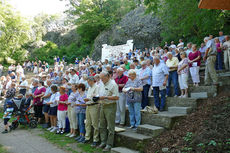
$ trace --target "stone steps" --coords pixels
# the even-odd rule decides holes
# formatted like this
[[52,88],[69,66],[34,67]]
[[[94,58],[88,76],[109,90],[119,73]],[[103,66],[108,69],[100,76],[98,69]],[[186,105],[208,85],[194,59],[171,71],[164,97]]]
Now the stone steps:
[[167,111],[163,111],[165,112],[159,112],[158,114],[154,114],[146,112],[142,112],[141,116],[142,114],[141,124],[148,124],[150,125],[163,127],[167,129],[171,129],[172,127],[175,123],[177,121],[185,116],[184,114],[171,113]]
[[217,96],[217,86],[200,86],[196,87],[192,86],[194,87],[189,87],[188,89],[189,95],[190,97],[190,93],[194,93],[207,92],[208,97],[213,97]]
[[[199,99],[193,98],[185,98],[171,97],[167,97],[166,100],[165,109],[168,110],[168,107],[174,107],[172,106],[183,107],[187,107],[196,108],[197,104],[197,100]],[[154,97],[149,97],[149,104],[150,106],[154,106]]]
[[198,99],[204,98],[208,98],[208,93],[206,92],[192,92],[191,94],[190,92],[190,97],[193,98],[200,98]]
[[111,149],[111,153],[141,153],[138,151],[133,150],[123,147],[116,147]]
[[192,109],[191,107],[168,107],[168,111],[171,113],[185,114],[184,115],[191,113]]
[[164,130],[164,128],[157,126],[155,126],[147,124],[145,124],[138,126],[137,131],[137,133],[138,133],[154,137],[160,135]]
[[114,141],[115,147],[119,146],[120,147],[124,147],[135,150],[142,151],[144,150],[146,143],[150,141],[152,138],[153,137],[149,136],[143,134],[137,133],[137,131],[130,129],[126,129],[126,131],[124,132],[116,133],[115,136]]

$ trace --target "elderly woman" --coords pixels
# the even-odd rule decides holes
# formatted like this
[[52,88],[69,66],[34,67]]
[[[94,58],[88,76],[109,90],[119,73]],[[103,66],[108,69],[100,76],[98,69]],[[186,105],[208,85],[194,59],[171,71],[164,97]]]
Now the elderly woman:
[[129,112],[130,122],[131,125],[130,128],[134,128],[135,129],[140,125],[141,119],[141,114],[140,109],[141,111],[142,94],[143,88],[141,80],[136,77],[136,73],[135,70],[131,69],[128,73],[129,79],[125,86],[124,85],[123,92],[125,92],[127,96],[127,100]]
[[36,118],[38,118],[38,122],[41,122],[42,115],[42,111],[43,105],[42,98],[40,97],[43,97],[46,91],[46,88],[44,87],[44,83],[43,81],[39,81],[38,86],[34,92],[33,95],[33,100],[35,115]]
[[178,65],[178,71],[177,69],[179,84],[181,91],[181,96],[179,97],[184,98],[188,97],[188,75],[189,71],[188,68],[189,70],[188,59],[186,58],[186,54],[185,52],[181,52],[180,55],[181,60]]
[[200,82],[199,70],[201,62],[201,54],[199,50],[197,50],[197,48],[196,44],[193,44],[192,47],[192,52],[190,52],[188,56],[189,62],[191,76],[194,84],[194,86],[198,86]]
[[70,133],[65,136],[74,137],[77,135],[75,134],[77,127],[77,122],[76,113],[74,105],[75,105],[75,101],[76,101],[78,96],[78,92],[77,90],[78,86],[73,84],[71,88],[72,91],[68,99],[68,112],[67,112],[70,124]]

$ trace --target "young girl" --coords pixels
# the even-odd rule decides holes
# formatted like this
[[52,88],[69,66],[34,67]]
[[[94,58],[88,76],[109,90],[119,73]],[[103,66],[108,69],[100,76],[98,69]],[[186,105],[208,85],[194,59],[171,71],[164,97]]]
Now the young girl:
[[68,95],[67,96],[65,87],[62,86],[59,88],[60,96],[58,103],[58,109],[57,114],[58,122],[58,126],[59,128],[56,133],[59,134],[63,134],[65,132],[66,120],[67,111]]
[[75,106],[77,106],[76,109],[77,116],[78,120],[78,124],[80,133],[80,136],[75,139],[76,140],[79,142],[80,142],[84,143],[85,141],[85,125],[84,121],[85,119],[86,105],[84,100],[87,96],[85,92],[86,87],[85,86],[84,84],[80,83],[78,86],[78,90],[79,94],[77,98]]
[[58,106],[57,101],[58,103],[60,96],[60,92],[59,94],[58,89],[56,85],[52,85],[51,88],[52,94],[49,102],[45,104],[50,105],[50,109],[48,114],[49,114],[50,117],[51,127],[46,130],[49,130],[51,132],[55,132],[57,129],[57,104]]

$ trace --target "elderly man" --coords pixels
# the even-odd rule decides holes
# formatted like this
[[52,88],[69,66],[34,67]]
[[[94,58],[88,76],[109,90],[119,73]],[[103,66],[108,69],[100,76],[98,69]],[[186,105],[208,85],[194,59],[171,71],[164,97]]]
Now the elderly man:
[[[152,70],[152,83],[154,99],[155,106],[157,107],[159,111],[163,111],[164,109],[165,103],[166,97],[165,99],[166,93],[166,86],[168,78],[169,73],[168,70],[167,66],[163,63],[165,62],[160,62],[160,58],[157,56],[155,56],[154,59],[154,66]],[[160,104],[159,96],[159,92],[161,95],[161,102]]]
[[166,64],[169,69],[168,85],[167,88],[167,96],[170,96],[171,81],[173,82],[175,93],[175,97],[179,96],[178,83],[178,78],[177,69],[179,62],[178,58],[177,57],[173,57],[173,56],[171,52],[169,52],[167,53],[168,61],[167,59]]
[[71,85],[72,84],[77,84],[79,82],[79,78],[76,74],[76,70],[72,69],[71,70],[69,76],[69,82],[67,82]]
[[224,59],[225,69],[228,70],[230,69],[230,37],[228,34],[226,37],[225,35],[225,40],[227,40],[223,43],[224,55]]
[[119,101],[117,103],[116,120],[116,124],[121,124],[119,125],[124,126],[125,122],[126,105],[126,97],[125,93],[122,92],[123,87],[124,87],[128,80],[128,77],[122,73],[125,71],[121,68],[119,68],[117,69],[117,73],[118,75],[116,79],[115,77],[115,82],[116,82],[119,88]]
[[149,90],[151,83],[151,74],[152,76],[151,72],[152,73],[150,68],[146,66],[148,65],[147,64],[145,60],[144,62],[141,63],[142,68],[139,71],[138,76],[142,83],[143,88],[142,95],[142,101],[141,105],[143,110],[146,106],[148,106],[149,101],[148,96]]
[[217,85],[218,84],[217,80],[216,69],[215,71],[216,58],[217,50],[214,40],[212,39],[212,35],[209,36],[211,37],[206,37],[204,40],[206,44],[206,48],[207,48],[204,56],[203,59],[205,62],[207,59],[205,70],[205,85],[209,85],[212,79],[214,85]]
[[22,78],[22,82],[20,83],[18,87],[20,88],[19,93],[25,95],[26,94],[26,90],[28,89],[26,89],[28,85],[28,83],[24,75]]
[[92,125],[94,129],[93,140],[93,144],[90,146],[95,147],[96,147],[99,141],[99,129],[98,125],[99,121],[99,107],[98,103],[94,103],[93,101],[93,97],[98,97],[99,95],[99,89],[95,82],[95,78],[92,76],[91,76],[87,78],[87,81],[89,85],[89,88],[87,93],[87,97],[85,100],[87,105],[86,112],[86,122],[85,126],[86,130],[85,140],[84,143],[86,143],[90,141],[91,135],[91,127]]
[[104,151],[110,151],[113,145],[114,140],[115,126],[116,105],[116,101],[119,100],[119,96],[118,87],[116,83],[110,79],[109,74],[108,72],[101,72],[100,75],[100,77],[104,85],[104,92],[103,96],[100,96],[100,101],[101,105],[100,112],[100,121],[99,125],[100,131],[101,143],[99,147],[100,148],[104,148],[103,152]]

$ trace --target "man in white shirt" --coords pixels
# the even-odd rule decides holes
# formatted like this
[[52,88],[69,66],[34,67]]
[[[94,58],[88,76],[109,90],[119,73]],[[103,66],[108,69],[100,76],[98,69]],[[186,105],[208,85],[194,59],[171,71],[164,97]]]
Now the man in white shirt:
[[230,69],[230,37],[228,34],[226,37],[225,35],[225,40],[227,40],[223,43],[224,55],[224,59],[225,69],[228,70]]
[[179,45],[178,43],[177,48],[184,48],[184,43],[182,39],[179,39]]
[[176,49],[176,44],[175,46],[174,41],[171,41],[171,43],[170,47],[174,50]]
[[[164,109],[166,98],[166,86],[168,78],[169,73],[168,70],[167,66],[163,63],[165,62],[160,62],[160,60],[159,56],[155,56],[154,59],[154,66],[152,70],[152,83],[154,99],[155,106],[157,107],[159,111],[163,111]],[[160,104],[159,93],[161,94],[161,102]]]
[[79,82],[79,78],[76,74],[76,71],[73,69],[71,69],[69,76],[69,82],[67,82],[71,85],[72,84],[77,84]]

